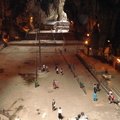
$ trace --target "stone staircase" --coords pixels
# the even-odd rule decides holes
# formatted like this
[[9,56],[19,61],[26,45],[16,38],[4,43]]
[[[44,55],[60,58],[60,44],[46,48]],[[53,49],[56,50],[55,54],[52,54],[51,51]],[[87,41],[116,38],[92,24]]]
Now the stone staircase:
[[26,39],[29,40],[35,40],[36,38],[36,34],[37,34],[37,39],[40,40],[53,40],[54,39],[59,40],[63,40],[63,38],[62,33],[46,33],[48,32],[40,33],[39,31],[39,33],[29,34],[26,35]]
[[37,39],[40,40],[64,40],[62,39],[67,40],[75,40],[75,37],[73,33],[71,32],[69,32],[69,22],[65,21],[67,22],[61,21],[55,21],[57,22],[53,21],[55,22],[49,22],[46,24],[44,26],[45,29],[44,30],[40,30],[40,32],[38,29],[31,31],[26,34],[26,39],[29,40],[35,40],[36,38],[37,35]]
[[36,38],[36,34],[37,34],[37,39],[40,40],[64,40],[62,39],[67,40],[75,40],[75,36],[74,33],[70,32],[66,32],[68,33],[41,33],[28,34],[26,36],[26,40],[35,40]]

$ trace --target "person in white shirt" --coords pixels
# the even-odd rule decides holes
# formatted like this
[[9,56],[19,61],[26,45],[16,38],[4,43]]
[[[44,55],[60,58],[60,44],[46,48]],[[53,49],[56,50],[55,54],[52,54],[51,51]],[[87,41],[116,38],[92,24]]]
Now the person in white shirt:
[[63,119],[62,110],[60,106],[58,109],[58,119],[61,120]]
[[88,120],[88,117],[83,113],[85,112],[81,112],[81,116],[79,120]]

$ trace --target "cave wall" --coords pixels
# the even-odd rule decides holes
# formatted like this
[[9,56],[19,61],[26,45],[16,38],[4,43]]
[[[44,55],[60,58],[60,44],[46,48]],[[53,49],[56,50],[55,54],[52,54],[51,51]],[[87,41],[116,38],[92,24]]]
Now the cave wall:
[[67,17],[64,11],[63,12],[63,8],[65,0],[52,0],[50,3],[50,0],[49,0],[45,2],[46,1],[41,2],[37,0],[30,0],[28,3],[27,7],[27,11],[31,14],[30,15],[34,17],[34,23],[39,24],[44,24],[48,21],[52,21],[63,20],[67,20]]
[[[109,39],[113,45],[114,49],[119,48],[120,46],[120,33],[119,27],[120,25],[120,0],[22,0],[18,1],[12,0],[1,0],[0,9],[1,7],[0,16],[0,23],[1,28],[5,26],[5,24],[8,28],[14,28],[14,26],[17,22],[17,17],[25,15],[23,16],[27,18],[25,19],[29,19],[31,15],[34,18],[33,23],[35,27],[39,27],[40,25],[44,24],[49,20],[53,21],[56,20],[69,20],[71,24],[70,25],[70,31],[75,32],[77,37],[81,39],[83,39],[86,34],[86,33],[90,33],[91,45],[97,48],[106,46],[105,45],[107,40]],[[3,26],[4,20],[7,21]],[[11,25],[11,27],[8,27],[8,24]],[[6,18],[8,18],[11,20],[8,20]],[[11,30],[10,30],[8,31],[13,31]]]

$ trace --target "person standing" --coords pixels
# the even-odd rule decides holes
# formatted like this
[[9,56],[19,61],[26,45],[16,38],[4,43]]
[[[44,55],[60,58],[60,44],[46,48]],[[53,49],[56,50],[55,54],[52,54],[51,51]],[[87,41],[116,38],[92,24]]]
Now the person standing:
[[56,68],[56,73],[59,74],[59,70],[60,69]]
[[114,103],[115,99],[114,95],[112,94],[111,93],[108,97],[109,103]]
[[108,97],[109,103],[111,103],[111,99],[112,101],[111,97],[113,94],[111,90],[108,92]]
[[97,93],[93,92],[93,101],[97,101],[98,100],[97,95]]
[[114,95],[112,94],[111,96],[110,103],[114,103],[115,99]]
[[55,67],[55,71],[58,67],[58,66],[56,63]]
[[108,92],[108,96],[111,96],[113,94],[111,90]]
[[80,120],[88,120],[88,118],[85,114],[84,112],[81,112]]
[[6,46],[7,48],[9,39],[9,34],[7,32],[3,32],[2,37],[3,43],[5,48]]
[[44,72],[46,68],[45,64],[43,64],[42,69],[43,73]]
[[97,85],[95,83],[93,87],[94,93],[97,93]]
[[76,118],[74,119],[79,120],[80,120],[81,114],[78,114]]
[[56,80],[53,80],[53,89],[59,88],[58,84]]
[[54,99],[52,101],[52,111],[55,111],[56,109],[56,103]]
[[62,110],[62,108],[60,106],[58,109],[58,119],[61,120],[63,119]]
[[61,75],[63,75],[63,69],[61,67],[60,70]]
[[100,91],[100,83],[97,83],[96,85],[97,91]]
[[48,72],[49,72],[48,66],[47,65],[45,69],[47,73]]

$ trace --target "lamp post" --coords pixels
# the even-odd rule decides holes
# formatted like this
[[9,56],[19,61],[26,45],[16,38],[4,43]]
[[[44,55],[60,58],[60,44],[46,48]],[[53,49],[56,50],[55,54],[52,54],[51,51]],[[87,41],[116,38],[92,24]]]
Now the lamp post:
[[[40,39],[38,40],[39,44],[38,42],[39,50],[39,68],[41,68],[41,43]],[[40,30],[39,28],[39,32],[40,34]]]
[[86,39],[85,43],[84,43],[87,49],[87,55],[89,55],[89,41],[87,40]]
[[117,58],[117,63],[120,63],[120,58]]
[[[37,55],[37,51],[36,51],[35,64],[36,69],[35,80],[35,88],[39,86],[38,81],[38,64]],[[36,32],[36,38],[35,36],[36,42],[37,45],[38,33],[39,32]]]

